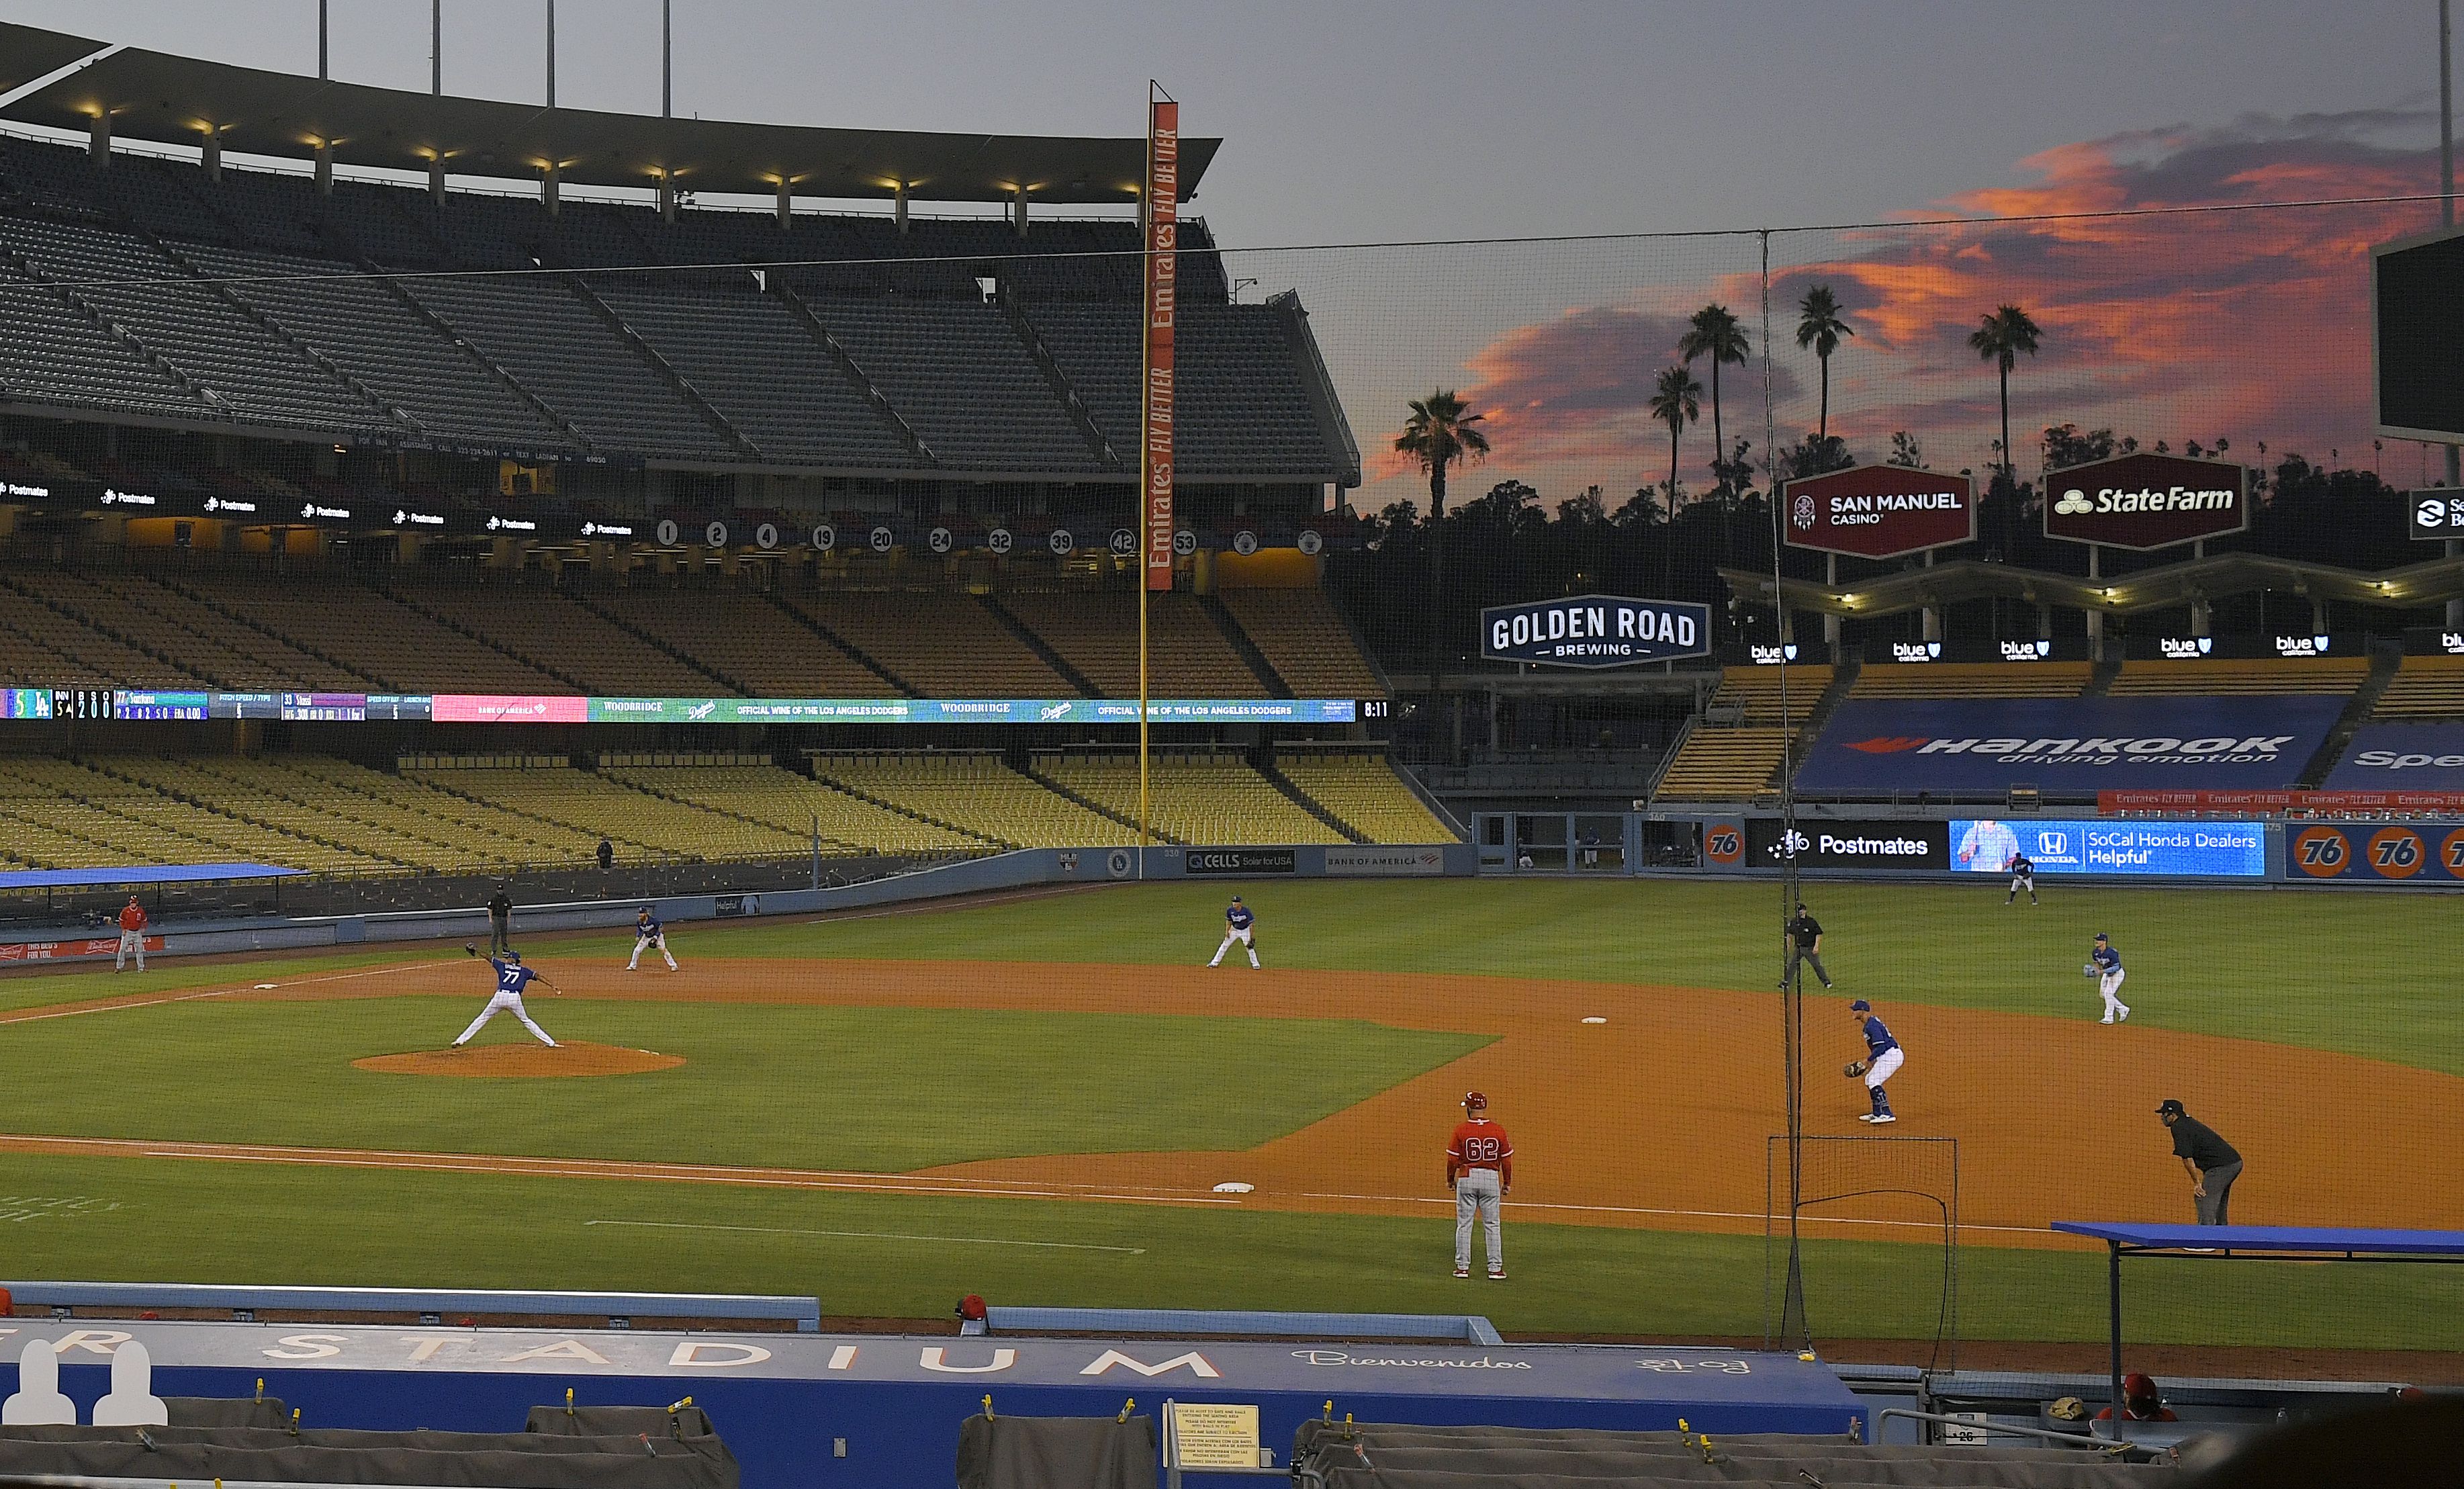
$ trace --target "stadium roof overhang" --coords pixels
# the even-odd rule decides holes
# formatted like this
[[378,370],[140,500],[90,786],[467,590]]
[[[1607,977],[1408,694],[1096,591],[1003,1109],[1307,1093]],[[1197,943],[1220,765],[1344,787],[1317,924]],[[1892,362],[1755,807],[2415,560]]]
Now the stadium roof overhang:
[[[425,172],[439,159],[452,175],[537,180],[551,164],[567,185],[646,187],[666,180],[695,192],[770,195],[784,182],[792,194],[824,198],[891,198],[902,186],[911,201],[1003,202],[1023,188],[1037,205],[1120,205],[1134,201],[1144,171],[1145,139],[1036,137],[809,127],[652,117],[438,96],[329,81],[131,48],[6,23],[0,33],[0,92],[24,86],[87,57],[92,61],[0,107],[0,119],[67,130],[89,131],[107,114],[112,137],[196,147],[215,134],[226,151],[307,160],[326,145],[338,164]],[[1181,144],[1181,198],[1190,199],[1221,141],[1192,137]]]
[[[2122,614],[2159,610],[2240,594],[2267,591],[2399,608],[2416,608],[2464,597],[2464,558],[2442,558],[2375,573],[2235,552],[2162,566],[2117,577],[2091,579],[1967,559],[1832,585],[1810,580],[1786,579],[1777,587],[1791,609],[1857,618],[1883,617],[1979,599],[2011,599],[2033,604]],[[1775,580],[1768,573],[1723,567],[1721,575],[1738,600],[1771,604]]]

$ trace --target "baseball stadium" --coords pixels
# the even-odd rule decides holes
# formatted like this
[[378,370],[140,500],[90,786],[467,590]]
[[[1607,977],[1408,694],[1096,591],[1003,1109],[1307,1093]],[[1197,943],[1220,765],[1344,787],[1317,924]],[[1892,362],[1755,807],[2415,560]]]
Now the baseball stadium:
[[[2463,953],[2438,931],[2464,881],[2464,239],[2402,151],[2350,161],[2336,201],[2003,198],[1942,222],[1273,249],[1196,211],[1209,171],[1243,147],[1158,87],[1110,139],[813,127],[555,108],[553,6],[547,106],[403,91],[0,25],[0,1483],[1143,1484],[1203,1471],[1434,1489],[1472,1479],[2077,1485],[2208,1482],[2309,1429],[2391,1453],[2464,1396]],[[2353,373],[2299,404],[2254,392],[2311,356]],[[1419,322],[1436,284],[1476,287],[1444,335]]]

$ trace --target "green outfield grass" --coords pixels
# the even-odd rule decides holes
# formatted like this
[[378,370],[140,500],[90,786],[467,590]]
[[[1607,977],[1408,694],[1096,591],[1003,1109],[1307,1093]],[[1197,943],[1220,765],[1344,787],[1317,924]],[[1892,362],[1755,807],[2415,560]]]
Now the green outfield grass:
[[[39,1217],[0,1222],[14,1276],[318,1284],[734,1291],[816,1295],[831,1315],[941,1319],[965,1292],[1020,1304],[1483,1313],[1509,1332],[1760,1336],[1764,1327],[1762,1238],[1509,1223],[1507,1282],[1451,1279],[1451,1219],[1350,1218],[1092,1203],[877,1195],[462,1174],[10,1156],[0,1215],[33,1210]],[[2148,1343],[2464,1349],[2464,1276],[2445,1269],[2149,1263],[2130,1273],[2129,1334]],[[1961,1263],[1961,1335],[1974,1339],[2096,1340],[2105,1336],[2101,1255],[1967,1249]],[[1820,1338],[1930,1338],[1940,1303],[1942,1254],[1937,1246],[1815,1240],[1806,1247],[1809,1303]]]
[[[560,1080],[425,1077],[360,1070],[350,1062],[371,1054],[439,1049],[457,1034],[481,1001],[406,996],[303,1003],[189,1001],[0,1029],[0,1128],[10,1132],[901,1171],[973,1159],[1065,1152],[1250,1148],[1311,1123],[1488,1042],[1483,1037],[1335,1021],[889,1008],[826,1008],[534,998],[531,1011],[560,1038],[682,1055],[685,1066],[648,1074]],[[502,1015],[478,1038],[482,1043],[527,1043],[517,1024]]]
[[[0,1024],[0,1128],[27,1132],[896,1170],[992,1155],[1248,1147],[1478,1048],[1482,1037],[1299,1020],[550,999],[532,1006],[560,1037],[679,1053],[690,1063],[660,1075],[554,1082],[422,1079],[356,1071],[353,1058],[441,1046],[477,1010],[484,980],[469,998],[381,997],[277,1004],[198,999],[87,1017]],[[1526,1332],[1750,1335],[1762,1328],[1761,1239],[1511,1222],[1514,1281],[1496,1289],[1445,1277],[1451,1222],[1085,1203],[817,1193],[188,1161],[0,1156],[0,1244],[21,1276],[816,1292],[837,1313],[939,1317],[966,1290],[1010,1303],[1482,1311]],[[2334,1050],[2464,1075],[2464,956],[2438,933],[2446,898],[2290,891],[2087,889],[2048,883],[2042,908],[2003,908],[1999,885],[1809,887],[1842,995],[2088,1019],[2099,1005],[2079,966],[2096,931],[2110,931],[2127,960],[2135,1022]],[[1255,904],[1269,966],[1767,990],[1778,974],[1776,886],[1663,881],[1264,882],[1140,886],[837,919],[673,927],[678,956],[1151,964],[1204,962],[1232,891]],[[2437,1269],[2186,1264],[2133,1273],[2133,1333],[2152,1341],[2464,1349],[2464,1278]],[[1969,1337],[2097,1339],[2103,1329],[2101,1257],[1969,1246],[1964,1264],[1962,1332]],[[1815,1321],[1829,1337],[1930,1335],[1941,1253],[1921,1243],[1824,1240],[1808,1252]],[[99,996],[162,996],[262,981],[291,985],[403,959],[461,959],[458,945],[364,948],[209,964],[160,958],[145,975],[67,971],[0,979],[0,1013]],[[521,937],[536,959],[623,958],[628,933]],[[2049,1174],[2063,1171],[2062,1134],[2048,1133]]]

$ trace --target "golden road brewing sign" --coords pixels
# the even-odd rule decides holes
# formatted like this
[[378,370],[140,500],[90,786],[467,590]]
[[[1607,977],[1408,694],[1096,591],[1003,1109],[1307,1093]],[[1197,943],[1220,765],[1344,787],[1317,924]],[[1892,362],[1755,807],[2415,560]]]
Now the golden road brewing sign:
[[1708,605],[1594,595],[1485,608],[1482,623],[1483,658],[1581,668],[1603,668],[1708,654],[1710,613]]
[[1885,465],[1862,466],[1786,482],[1783,487],[1784,532],[1789,546],[1873,558],[1885,558],[1973,540],[1976,527],[1976,508],[1970,477]]
[[1177,226],[1178,126],[1177,102],[1152,99],[1145,199],[1146,238],[1141,451],[1145,584],[1149,591],[1169,591],[1174,585],[1174,338],[1177,294]]
[[2249,524],[2248,470],[2237,463],[2201,460],[2142,452],[2045,473],[2044,532],[2050,537],[2135,550],[2151,550],[2246,529]]

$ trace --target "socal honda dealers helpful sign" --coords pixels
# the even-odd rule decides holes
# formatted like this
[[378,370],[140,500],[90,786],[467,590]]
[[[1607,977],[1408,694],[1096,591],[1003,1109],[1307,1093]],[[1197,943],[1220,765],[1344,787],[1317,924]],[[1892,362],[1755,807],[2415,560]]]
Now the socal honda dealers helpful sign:
[[1975,535],[1976,513],[1970,477],[1884,465],[1859,467],[1788,482],[1783,486],[1786,540],[1789,546],[1876,558],[1895,557],[1971,540]]
[[2137,452],[2110,460],[2046,472],[2044,528],[2047,536],[2134,550],[2151,550],[2241,530],[2249,526],[2248,470],[2238,464]]
[[1924,790],[1999,792],[2017,782],[2070,794],[2125,787],[2266,788],[2290,786],[2322,741],[2346,700],[2335,696],[2294,695],[2274,697],[2093,697],[2057,699],[1849,700],[1838,706],[1796,777],[1796,790],[1807,795],[1855,796]]

